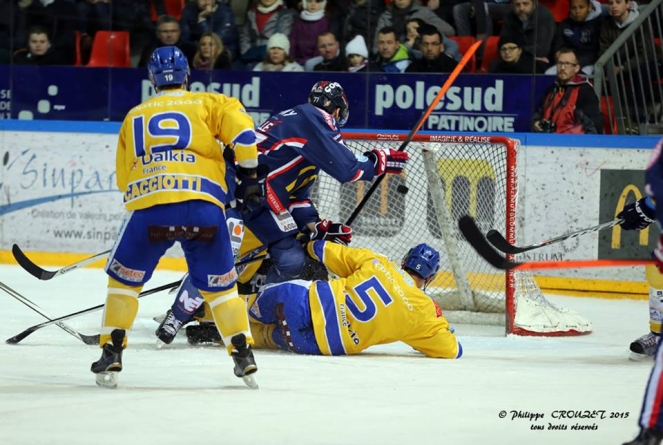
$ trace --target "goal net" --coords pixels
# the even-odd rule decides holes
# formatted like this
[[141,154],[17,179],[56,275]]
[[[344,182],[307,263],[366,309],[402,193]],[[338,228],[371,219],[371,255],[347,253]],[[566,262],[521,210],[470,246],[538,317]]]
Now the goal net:
[[[523,335],[574,335],[591,333],[591,323],[577,313],[555,306],[546,299],[530,272],[497,270],[484,261],[463,238],[457,227],[458,218],[466,214],[473,216],[484,233],[491,229],[500,230],[509,242],[515,243],[517,238],[517,142],[506,137],[417,135],[405,149],[411,156],[403,176],[387,175],[353,223],[353,245],[369,248],[390,257],[400,263],[402,256],[414,245],[424,242],[437,249],[441,256],[441,267],[437,277],[428,287],[427,293],[436,300],[450,322],[504,325],[507,333]],[[346,222],[372,184],[364,182],[341,184],[322,172],[311,195],[321,216],[340,222]],[[397,149],[407,135],[380,133],[343,133],[345,142],[355,153],[363,153],[379,147]]]

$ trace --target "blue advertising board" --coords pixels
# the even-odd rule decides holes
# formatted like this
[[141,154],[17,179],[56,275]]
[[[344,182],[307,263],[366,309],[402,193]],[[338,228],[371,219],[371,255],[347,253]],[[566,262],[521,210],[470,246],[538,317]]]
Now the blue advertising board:
[[[273,73],[234,71],[193,71],[190,81],[190,90],[224,93],[239,98],[257,122],[262,122],[270,115],[306,101],[308,91],[315,82],[322,79],[338,81],[343,85],[350,102],[350,117],[347,127],[400,130],[407,130],[413,127],[435,97],[449,75],[409,74],[310,73]],[[134,68],[115,68],[11,66],[0,66],[0,118],[94,121],[121,121],[128,110],[154,94],[146,70]],[[459,76],[424,124],[421,130],[473,132],[525,132],[529,130],[532,111],[538,104],[546,87],[555,79],[549,76],[537,76],[464,74]]]

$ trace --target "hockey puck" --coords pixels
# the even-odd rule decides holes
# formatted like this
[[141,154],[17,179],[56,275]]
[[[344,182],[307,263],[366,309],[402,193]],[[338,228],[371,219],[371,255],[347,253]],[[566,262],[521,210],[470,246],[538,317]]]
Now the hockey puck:
[[406,194],[409,192],[409,188],[406,186],[401,184],[397,186],[397,192],[402,194]]

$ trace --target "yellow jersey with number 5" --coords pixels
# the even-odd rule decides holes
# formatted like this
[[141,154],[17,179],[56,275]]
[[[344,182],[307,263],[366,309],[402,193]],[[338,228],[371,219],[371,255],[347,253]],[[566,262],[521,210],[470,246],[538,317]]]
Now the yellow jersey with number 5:
[[157,205],[198,199],[212,202],[222,207],[225,205],[228,188],[225,182],[225,165],[221,143],[234,148],[236,158],[242,167],[257,168],[257,148],[255,143],[254,122],[237,99],[219,94],[191,92],[181,89],[169,89],[160,93],[130,110],[123,122],[119,136],[116,158],[116,178],[118,187],[124,194],[124,200],[127,210],[137,210]]
[[312,320],[317,344],[324,355],[356,354],[371,346],[401,341],[430,357],[447,358],[459,358],[462,354],[462,348],[436,303],[414,284],[412,277],[384,256],[367,249],[351,248],[328,241],[315,241],[308,244],[308,252],[313,258],[323,262],[330,272],[340,277],[329,281],[315,281],[309,292]]

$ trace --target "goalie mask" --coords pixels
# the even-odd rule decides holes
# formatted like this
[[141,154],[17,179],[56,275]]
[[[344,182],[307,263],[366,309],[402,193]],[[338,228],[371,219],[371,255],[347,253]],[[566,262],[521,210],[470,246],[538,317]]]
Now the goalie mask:
[[440,255],[434,248],[424,243],[422,243],[410,249],[403,259],[402,264],[402,268],[411,270],[423,278],[428,283],[434,278],[440,267]]
[[349,115],[349,106],[347,98],[341,85],[337,82],[323,81],[319,81],[312,88],[308,98],[309,103],[331,114],[339,107],[340,111],[338,121],[339,128],[343,126],[347,123]]
[[156,49],[152,54],[148,63],[148,69],[150,78],[156,87],[173,86],[185,84],[188,82],[189,68],[188,61],[185,55],[175,46],[165,46]]

